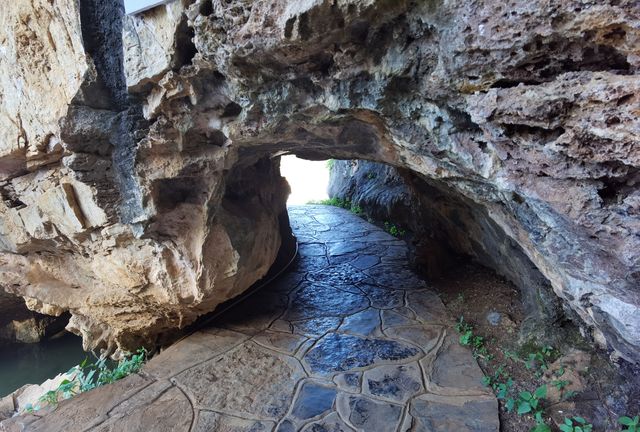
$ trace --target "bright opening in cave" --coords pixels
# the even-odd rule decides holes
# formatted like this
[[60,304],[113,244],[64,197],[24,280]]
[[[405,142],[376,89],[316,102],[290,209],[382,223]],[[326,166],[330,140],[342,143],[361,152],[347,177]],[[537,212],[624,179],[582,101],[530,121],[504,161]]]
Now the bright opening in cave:
[[281,175],[286,178],[291,188],[291,193],[287,202],[290,205],[295,205],[306,204],[312,201],[320,201],[328,199],[329,169],[328,161],[312,161],[299,158],[294,155],[281,156]]

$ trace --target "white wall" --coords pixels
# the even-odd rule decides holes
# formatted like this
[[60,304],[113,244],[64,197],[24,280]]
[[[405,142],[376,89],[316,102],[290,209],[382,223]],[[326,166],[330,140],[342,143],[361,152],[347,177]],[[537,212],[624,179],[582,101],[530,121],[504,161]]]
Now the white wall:
[[125,10],[126,13],[129,14],[140,12],[151,8],[159,5],[167,3],[174,0],[124,0]]

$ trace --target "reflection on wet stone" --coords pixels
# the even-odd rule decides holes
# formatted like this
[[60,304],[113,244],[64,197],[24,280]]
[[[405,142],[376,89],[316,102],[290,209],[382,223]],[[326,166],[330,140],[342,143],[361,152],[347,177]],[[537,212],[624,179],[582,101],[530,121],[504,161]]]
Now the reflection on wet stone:
[[365,367],[381,362],[389,362],[407,359],[417,355],[421,352],[416,348],[400,342],[382,339],[364,338],[338,333],[331,333],[321,339],[313,349],[305,355],[304,359],[313,372],[323,374]]
[[286,314],[285,318],[289,320],[296,320],[316,318],[326,316],[342,316],[352,314],[369,307],[369,301],[364,295],[338,290],[331,286],[320,284],[303,284],[299,291],[295,295],[294,299]]
[[292,414],[295,417],[302,420],[310,419],[319,416],[332,408],[337,393],[336,389],[324,386],[311,382],[305,382],[294,404]]

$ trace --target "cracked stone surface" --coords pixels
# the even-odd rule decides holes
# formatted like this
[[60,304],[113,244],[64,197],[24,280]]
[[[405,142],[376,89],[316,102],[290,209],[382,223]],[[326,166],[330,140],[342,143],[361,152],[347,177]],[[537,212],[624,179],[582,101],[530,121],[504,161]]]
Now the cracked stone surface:
[[[0,431],[147,431],[313,431],[484,431],[499,431],[498,405],[493,395],[481,385],[482,372],[468,350],[456,343],[452,322],[437,295],[409,270],[404,243],[347,211],[329,206],[301,206],[290,208],[291,222],[300,244],[300,256],[286,274],[216,320],[215,324],[183,339],[152,359],[139,374],[62,403],[57,410],[42,417],[20,416],[0,424]],[[353,259],[327,266],[333,258],[348,255]],[[349,242],[352,237],[369,240]]]

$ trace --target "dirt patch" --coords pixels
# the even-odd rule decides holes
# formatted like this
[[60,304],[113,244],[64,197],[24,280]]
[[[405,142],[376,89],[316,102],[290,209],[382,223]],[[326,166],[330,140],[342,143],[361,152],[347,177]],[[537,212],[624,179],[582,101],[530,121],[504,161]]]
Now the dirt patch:
[[[593,431],[619,431],[623,428],[616,422],[621,415],[634,416],[640,412],[640,369],[623,362],[614,366],[606,353],[593,349],[591,344],[581,336],[579,330],[569,322],[554,324],[550,331],[559,332],[563,341],[556,346],[542,346],[530,341],[523,343],[519,330],[525,317],[519,292],[515,286],[489,269],[470,262],[459,262],[455,271],[430,282],[437,291],[452,315],[462,320],[458,326],[463,344],[467,344],[472,348],[485,375],[486,384],[492,386],[498,396],[501,392],[500,407],[501,431],[506,432],[520,432],[532,430],[536,425],[532,413],[517,415],[519,396],[523,391],[533,393],[542,386],[546,386],[545,396],[538,403],[542,407],[541,418],[554,431],[559,431],[558,425],[566,418],[582,417],[593,426]],[[509,398],[514,400],[514,408],[508,411]]]

